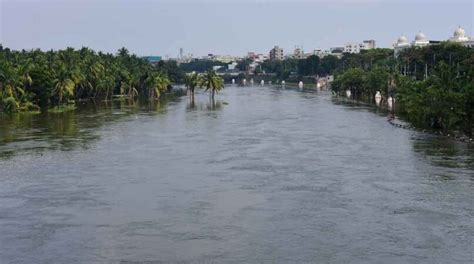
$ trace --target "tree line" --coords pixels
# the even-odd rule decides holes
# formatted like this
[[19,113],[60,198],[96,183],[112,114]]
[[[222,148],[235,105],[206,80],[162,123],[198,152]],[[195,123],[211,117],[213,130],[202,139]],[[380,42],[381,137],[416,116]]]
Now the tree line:
[[382,50],[375,50],[359,54],[348,54],[343,56],[334,71],[335,79],[332,85],[332,90],[336,93],[342,93],[350,89],[353,99],[374,100],[375,93],[379,91],[384,99],[391,97],[397,101],[400,113],[416,126],[437,129],[445,131],[461,131],[469,136],[473,136],[474,116],[474,49],[454,43],[443,42],[438,45],[433,45],[421,48],[415,47],[404,50],[395,58],[392,51],[385,54]]
[[[149,98],[159,98],[161,94],[170,89],[172,80],[168,74],[178,68],[168,63],[153,65],[144,59],[129,53],[127,49],[121,47],[116,54],[97,52],[85,47],[78,50],[71,48],[60,50],[41,51],[40,49],[16,51],[0,46],[0,112],[15,112],[24,110],[37,111],[41,108],[62,107],[73,104],[75,100],[90,99],[110,100],[115,97],[132,97],[143,96]],[[173,79],[177,79],[181,77],[172,75]]]

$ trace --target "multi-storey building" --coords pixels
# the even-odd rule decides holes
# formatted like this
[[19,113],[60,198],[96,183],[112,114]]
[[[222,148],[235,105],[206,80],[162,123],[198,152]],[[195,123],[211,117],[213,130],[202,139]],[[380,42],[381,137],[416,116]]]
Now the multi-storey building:
[[278,46],[276,46],[272,49],[271,49],[269,54],[270,60],[282,60],[284,56],[283,51],[283,49]]
[[305,57],[305,55],[303,49],[299,47],[296,47],[293,54],[293,58],[298,59],[304,59]]

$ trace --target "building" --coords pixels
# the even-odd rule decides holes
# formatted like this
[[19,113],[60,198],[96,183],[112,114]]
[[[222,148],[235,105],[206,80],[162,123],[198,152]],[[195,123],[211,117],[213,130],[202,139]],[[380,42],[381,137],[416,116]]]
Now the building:
[[[443,41],[435,40],[428,40],[423,32],[419,31],[415,36],[415,40],[409,43],[407,38],[404,36],[399,37],[396,43],[393,45],[394,49],[394,56],[397,57],[402,51],[411,47],[423,47],[440,44]],[[454,32],[452,37],[447,40],[450,42],[458,43],[466,47],[474,48],[474,38],[469,38],[466,34],[463,28],[460,25]]]
[[260,63],[264,62],[264,61],[269,59],[269,56],[265,54],[257,54],[254,60],[255,62]]
[[255,60],[257,56],[255,52],[248,52],[247,54],[247,58],[251,60]]
[[224,66],[212,66],[212,69],[215,71],[217,71],[224,68]]
[[448,41],[452,42],[459,43],[466,47],[474,48],[474,38],[469,38],[466,34],[464,29],[460,26],[454,31],[453,35]]
[[296,47],[293,54],[293,58],[298,59],[304,59],[305,57],[305,55],[303,49],[299,47]]
[[145,59],[152,64],[155,64],[162,60],[162,57],[160,56],[144,56],[143,58]]
[[237,62],[233,62],[227,65],[229,71],[230,70],[231,71],[236,69],[236,66],[239,64]]
[[397,41],[394,45],[394,56],[396,57],[404,50],[411,47],[410,43],[408,41],[407,37],[406,37],[403,35],[399,37]]
[[474,38],[469,38],[471,39],[462,43],[463,45],[463,46],[471,48],[474,48]]
[[[405,36],[400,36],[395,44],[393,45],[394,49],[394,56],[397,57],[402,51],[411,47],[424,47],[432,45],[437,45],[443,41],[432,40],[428,40],[423,32],[419,31],[415,36],[415,38],[410,44]],[[452,37],[448,39],[449,42],[458,43],[466,47],[474,48],[474,39],[467,36],[463,28],[460,25],[454,32]]]
[[334,47],[330,48],[330,55],[337,56],[335,57],[341,58],[343,53],[344,53],[344,51],[345,47]]
[[376,47],[375,40],[364,40],[360,45],[360,50],[366,50],[375,49]]
[[404,50],[413,47],[425,47],[431,45],[437,44],[440,42],[438,41],[431,41],[426,38],[425,34],[420,31],[415,36],[415,40],[410,43],[409,43],[407,38],[403,35],[398,38],[397,42],[393,45],[394,49],[394,56],[396,57]]
[[415,35],[415,39],[412,43],[412,46],[417,47],[424,47],[430,45],[430,43],[427,39],[425,35],[425,34],[420,31]]
[[349,43],[345,45],[344,49],[344,53],[360,53],[360,51],[365,50],[375,49],[375,40],[365,40],[361,43]]
[[331,54],[329,50],[327,50],[315,49],[312,54],[313,55],[315,55],[321,58],[325,57],[326,56]]
[[460,26],[454,31],[453,36],[447,41],[461,43],[468,41],[469,41],[469,37],[467,35],[466,37],[465,30]]
[[217,61],[224,63],[230,63],[239,59],[234,56],[228,55],[213,55],[212,58],[212,60]]
[[360,48],[359,44],[355,43],[347,43],[344,48],[343,51],[343,53],[352,53],[357,54],[355,53],[360,53]]
[[283,51],[284,50],[278,47],[280,46],[275,46],[274,48],[270,50],[269,54],[270,60],[282,60],[284,56]]

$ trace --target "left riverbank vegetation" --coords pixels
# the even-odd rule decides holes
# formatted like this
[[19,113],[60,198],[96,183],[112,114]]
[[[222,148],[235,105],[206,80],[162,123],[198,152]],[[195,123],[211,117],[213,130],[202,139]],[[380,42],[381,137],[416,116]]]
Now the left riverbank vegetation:
[[171,89],[172,82],[181,80],[183,75],[175,63],[164,62],[154,65],[122,48],[115,54],[97,52],[85,47],[78,50],[71,48],[56,51],[26,50],[16,51],[0,46],[0,112],[37,111],[41,109],[47,109],[58,112],[74,108],[74,102],[78,100],[110,100],[114,98],[135,98],[141,96],[150,99],[155,99]]

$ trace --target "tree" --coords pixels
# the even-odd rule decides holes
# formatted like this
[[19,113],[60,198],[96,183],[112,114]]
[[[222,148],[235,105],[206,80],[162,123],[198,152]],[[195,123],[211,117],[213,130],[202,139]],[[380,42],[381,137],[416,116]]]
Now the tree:
[[249,66],[252,62],[252,60],[250,59],[244,59],[239,61],[238,62],[236,68],[240,71],[247,71]]
[[312,76],[316,74],[319,67],[320,61],[319,57],[315,55],[312,55],[307,58],[303,60],[299,60],[298,63],[298,73],[301,75],[312,75]]
[[380,91],[384,96],[388,96],[389,75],[387,71],[385,69],[379,68],[368,72],[366,75],[366,78],[364,86],[364,90],[371,100],[375,95],[377,91]]
[[364,70],[360,68],[354,68],[347,70],[343,75],[339,77],[341,82],[342,88],[347,89],[349,89],[354,98],[358,98],[362,95],[366,74]]
[[73,96],[74,92],[75,85],[76,85],[72,77],[72,73],[68,71],[68,70],[65,65],[61,63],[61,64],[58,65],[58,69],[56,71],[56,76],[54,80],[53,79],[54,88],[52,92],[53,94],[51,95],[59,97],[58,98],[58,104],[62,104],[64,98],[69,100],[69,97]]
[[163,92],[167,90],[168,85],[170,85],[170,81],[166,75],[160,72],[153,72],[155,73],[150,73],[146,80],[145,81],[146,86],[149,91],[148,94],[149,98],[159,98],[161,94],[161,92]]
[[199,84],[199,75],[196,73],[194,72],[185,76],[184,81],[186,88],[190,91],[192,96],[194,96],[195,86],[196,88]]
[[210,70],[200,77],[200,86],[201,88],[205,88],[205,91],[211,90],[211,98],[213,101],[215,93],[217,93],[224,88],[224,82],[222,78],[216,74],[214,70]]
[[[8,98],[9,109],[33,109],[32,104],[36,104],[44,106],[58,105],[71,101],[68,99],[78,99],[95,98],[107,100],[117,93],[131,97],[140,95],[155,97],[159,96],[159,92],[165,92],[170,85],[170,76],[173,76],[174,80],[179,81],[181,71],[175,63],[167,63],[162,67],[152,65],[144,59],[132,54],[125,48],[121,48],[115,55],[107,53],[96,52],[84,47],[78,50],[71,48],[56,51],[52,50],[44,52],[38,49],[27,51],[13,51],[7,48],[1,48],[0,54],[0,111],[5,111],[4,99]],[[13,101],[19,106],[14,108]]]

